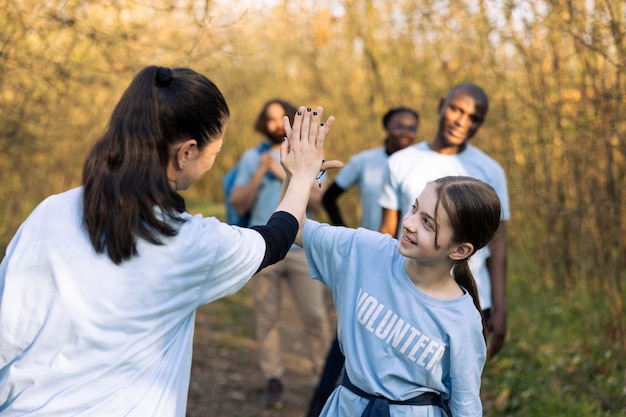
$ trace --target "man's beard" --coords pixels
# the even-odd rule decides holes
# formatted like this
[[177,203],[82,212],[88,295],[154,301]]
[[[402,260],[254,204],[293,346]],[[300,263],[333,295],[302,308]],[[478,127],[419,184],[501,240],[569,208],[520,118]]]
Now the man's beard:
[[283,135],[285,134],[278,135],[270,133],[269,132],[267,136],[268,138],[272,144],[280,144],[282,143],[285,136]]

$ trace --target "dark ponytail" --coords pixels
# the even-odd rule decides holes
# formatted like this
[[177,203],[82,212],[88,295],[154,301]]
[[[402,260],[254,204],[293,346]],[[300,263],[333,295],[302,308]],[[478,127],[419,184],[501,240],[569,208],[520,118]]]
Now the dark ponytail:
[[477,285],[468,264],[468,258],[455,262],[453,266],[453,276],[458,285],[462,287],[471,295],[474,305],[480,314],[483,325],[483,335],[486,340],[486,325],[479,299]]
[[[488,244],[498,229],[501,217],[501,203],[494,189],[487,184],[474,178],[462,176],[448,176],[433,181],[439,186],[438,191],[439,202],[448,215],[454,233],[453,241],[457,243],[467,242],[473,245],[474,253]],[[457,262],[453,265],[453,275],[457,283],[468,291],[473,299],[474,303],[482,318],[482,313],[476,283],[468,264],[469,257]],[[485,328],[483,319],[483,335]]]
[[162,67],[158,67],[156,73],[155,79],[156,83],[159,87],[165,87],[169,85],[171,83],[173,76],[172,70],[170,68]]
[[161,236],[175,236],[180,218],[179,213],[184,210],[184,199],[168,184],[167,171],[170,148],[181,141],[192,138],[196,140],[200,149],[220,135],[229,116],[229,110],[225,100],[216,86],[204,76],[189,69],[149,66],[138,73],[120,99],[113,112],[106,130],[96,143],[88,156],[83,169],[83,220],[96,253],[107,253],[114,263],[118,264],[137,254],[136,242],[139,237],[153,244],[161,244]]

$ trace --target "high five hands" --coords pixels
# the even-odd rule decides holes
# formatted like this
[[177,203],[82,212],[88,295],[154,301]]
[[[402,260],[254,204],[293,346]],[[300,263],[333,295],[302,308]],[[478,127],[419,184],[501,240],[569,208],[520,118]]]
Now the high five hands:
[[315,110],[310,107],[300,106],[294,118],[293,127],[288,117],[284,115],[283,119],[286,138],[281,147],[281,163],[288,177],[304,171],[311,178],[315,178],[318,173],[331,169],[338,169],[343,167],[343,162],[336,160],[324,161],[324,143],[336,119],[331,115],[325,123],[320,120],[324,109],[318,106]]

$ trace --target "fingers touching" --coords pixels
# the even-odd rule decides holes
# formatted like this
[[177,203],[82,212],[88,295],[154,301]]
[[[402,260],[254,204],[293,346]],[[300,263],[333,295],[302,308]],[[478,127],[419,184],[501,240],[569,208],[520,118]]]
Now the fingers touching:
[[[310,107],[301,106],[294,117],[293,126],[290,125],[289,117],[284,116],[283,120],[286,134],[286,139],[283,148],[286,154],[293,152],[311,152],[312,156],[316,155],[323,160],[323,153],[325,140],[330,132],[335,120],[332,116],[328,118],[326,122],[322,122],[323,108],[319,106],[314,109]],[[318,164],[319,169],[333,169],[340,168],[344,165],[339,161],[325,161]]]
[[315,110],[310,107],[300,106],[294,118],[293,126],[290,125],[289,117],[284,115],[283,120],[287,139],[291,141],[306,141],[323,147],[323,143],[331,128],[334,122],[334,117],[331,116],[324,124],[322,121],[323,108],[318,106]]

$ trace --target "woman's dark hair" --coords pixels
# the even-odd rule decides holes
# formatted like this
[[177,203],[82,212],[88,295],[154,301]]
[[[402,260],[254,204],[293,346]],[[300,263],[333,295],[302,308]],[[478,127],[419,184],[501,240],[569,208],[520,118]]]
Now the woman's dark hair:
[[419,123],[419,113],[414,110],[410,108],[406,107],[397,107],[391,109],[384,114],[382,119],[383,129],[387,129],[390,122],[393,116],[397,114],[404,113],[409,113],[414,116],[417,122]]
[[[474,253],[488,244],[500,226],[501,212],[501,203],[497,194],[491,186],[475,178],[462,176],[446,176],[433,181],[438,187],[438,207],[442,206],[448,215],[453,232],[453,241],[457,243],[467,242],[472,244],[474,248]],[[456,262],[453,267],[453,274],[456,282],[468,291],[473,298],[475,306],[482,315],[476,284],[468,264],[468,258]]]
[[200,149],[220,136],[230,115],[226,101],[216,85],[204,76],[190,69],[149,66],[139,72],[124,93],[113,111],[107,127],[88,155],[83,170],[84,203],[83,210],[83,221],[88,231],[90,239],[97,253],[107,253],[114,263],[119,264],[137,254],[136,239],[141,238],[155,244],[161,244],[161,236],[172,236],[177,233],[168,218],[181,221],[179,213],[184,210],[184,199],[168,184],[167,171],[170,148],[178,142],[193,138]]
[[267,110],[271,105],[275,104],[279,104],[283,108],[285,115],[289,117],[291,125],[293,125],[293,121],[296,113],[298,109],[292,104],[282,99],[275,98],[270,100],[265,103],[257,117],[254,126],[254,130],[260,133],[266,137],[271,136],[267,129],[267,125],[268,119],[267,114]]

